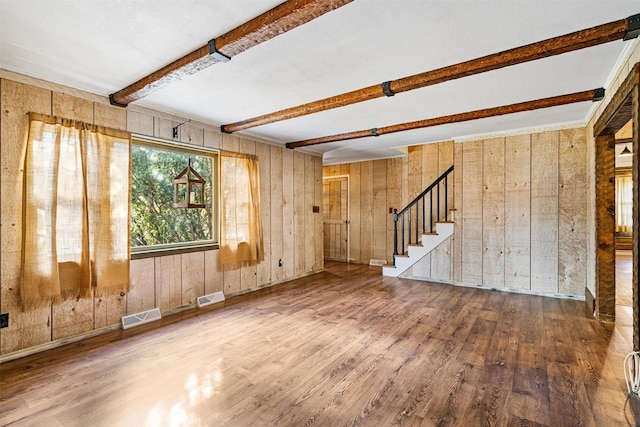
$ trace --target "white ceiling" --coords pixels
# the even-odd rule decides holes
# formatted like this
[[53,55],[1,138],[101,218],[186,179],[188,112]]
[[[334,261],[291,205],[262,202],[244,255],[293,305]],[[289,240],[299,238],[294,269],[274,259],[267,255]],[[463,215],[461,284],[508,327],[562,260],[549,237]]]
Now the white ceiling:
[[[480,1],[410,0],[357,0],[291,31],[241,53],[227,63],[219,63],[156,92],[135,103],[217,125],[234,122],[311,101],[433,69],[624,18],[640,12],[638,0],[500,0]],[[0,68],[106,95],[119,90],[281,2],[275,0],[0,0]],[[603,87],[629,42],[615,41],[603,45],[345,107],[250,129],[245,133],[281,143],[428,118]],[[482,120],[308,147],[323,154],[325,164],[398,156],[397,147],[517,129],[584,122],[592,103],[588,102]]]

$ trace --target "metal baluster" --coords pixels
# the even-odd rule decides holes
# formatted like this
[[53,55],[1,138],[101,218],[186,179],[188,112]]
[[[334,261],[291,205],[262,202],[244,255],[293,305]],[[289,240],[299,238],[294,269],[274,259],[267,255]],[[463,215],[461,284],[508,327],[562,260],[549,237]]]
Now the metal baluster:
[[397,246],[398,244],[398,218],[397,209],[393,209],[393,217],[392,217],[394,224],[394,241],[393,262],[394,267],[395,265],[395,259],[398,254]]
[[415,243],[418,244],[419,242],[419,207],[417,203],[416,205],[416,212],[415,231]]
[[438,183],[437,188],[437,220],[439,223],[440,219],[440,183]]
[[421,198],[422,204],[422,231],[424,234],[426,230],[425,211],[425,198],[423,197]]
[[444,179],[445,181],[445,220],[448,220],[448,174],[446,174]]
[[401,224],[402,234],[402,255],[405,255],[405,246],[406,248],[405,241],[405,216],[403,213],[401,220],[402,220]]
[[432,232],[433,232],[433,192],[431,189],[430,194],[430,220],[429,222],[430,226],[429,231]]

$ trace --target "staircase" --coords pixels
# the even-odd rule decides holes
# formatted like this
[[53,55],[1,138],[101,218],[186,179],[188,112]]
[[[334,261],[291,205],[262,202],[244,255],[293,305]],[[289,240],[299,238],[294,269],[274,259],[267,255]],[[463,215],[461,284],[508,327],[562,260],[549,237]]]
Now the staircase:
[[395,265],[393,266],[383,267],[383,276],[398,277],[428,254],[448,238],[453,235],[454,224],[451,222],[436,222],[434,228],[434,232],[423,234],[421,236],[421,242],[418,244],[413,244],[409,245],[405,255],[394,255]]
[[453,222],[446,221],[449,210],[449,195],[454,193],[449,191],[450,183],[448,179],[454,168],[452,166],[440,176],[400,212],[394,209],[393,219],[394,223],[394,261],[393,266],[383,267],[383,276],[398,277],[448,238],[453,234]]

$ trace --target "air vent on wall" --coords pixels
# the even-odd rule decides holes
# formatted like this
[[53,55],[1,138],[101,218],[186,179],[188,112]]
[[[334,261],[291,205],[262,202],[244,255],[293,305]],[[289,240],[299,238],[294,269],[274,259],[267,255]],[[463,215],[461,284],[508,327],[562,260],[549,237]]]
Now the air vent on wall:
[[226,299],[222,291],[198,297],[197,300],[197,307],[199,308],[219,302],[223,301]]
[[122,325],[123,329],[126,329],[161,319],[161,311],[157,308],[135,314],[122,317]]

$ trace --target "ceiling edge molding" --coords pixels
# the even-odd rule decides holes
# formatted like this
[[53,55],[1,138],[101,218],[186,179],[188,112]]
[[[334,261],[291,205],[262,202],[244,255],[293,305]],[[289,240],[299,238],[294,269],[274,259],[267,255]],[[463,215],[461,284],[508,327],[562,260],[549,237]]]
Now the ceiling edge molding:
[[[74,88],[60,83],[48,81],[43,79],[0,68],[0,79],[5,79],[47,90],[54,92],[63,93],[94,102],[110,105],[108,96],[100,95],[81,89]],[[163,110],[156,107],[150,107],[139,103],[130,105],[127,109],[127,111],[150,115],[155,117],[178,122],[190,119],[193,126],[220,133],[220,124],[210,122],[192,118]],[[262,138],[248,133],[238,133],[234,136],[269,145],[284,148],[284,142]],[[310,155],[321,157],[323,154],[310,150],[300,150]]]
[[604,102],[594,103],[590,108],[585,117],[585,124],[596,118],[595,116],[600,111],[601,113],[610,101],[611,97],[617,90],[616,86],[614,91],[611,89],[621,75],[623,80],[631,69],[632,68],[626,66],[634,64],[627,64],[636,49],[640,51],[640,38],[636,38],[629,43],[625,42],[625,46],[616,63],[612,69],[603,86],[606,91]]
[[451,138],[456,143],[461,143],[465,142],[504,137],[539,133],[553,131],[577,128],[582,127],[586,127],[586,122],[582,120],[574,121],[561,123],[557,123],[552,125],[521,128],[498,132],[491,132],[478,134],[466,135]]

